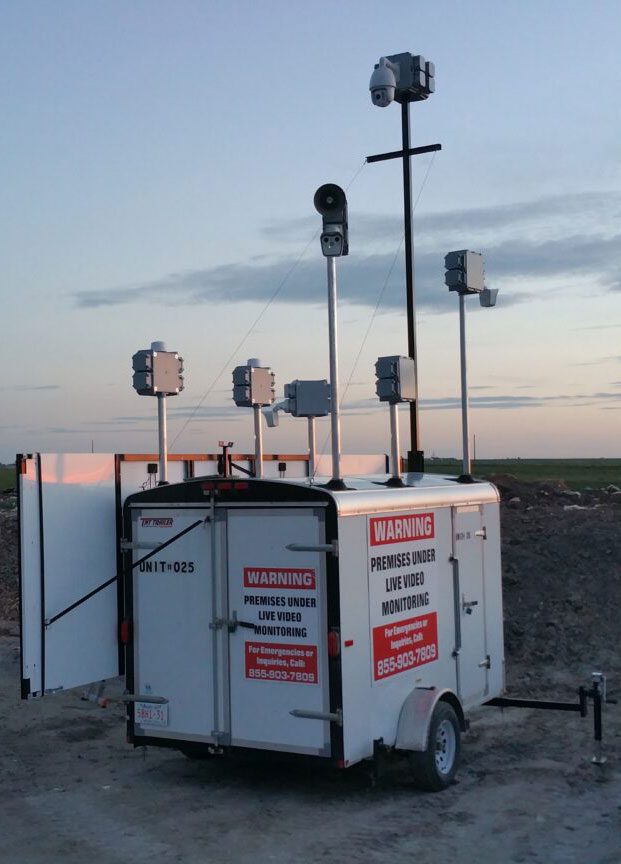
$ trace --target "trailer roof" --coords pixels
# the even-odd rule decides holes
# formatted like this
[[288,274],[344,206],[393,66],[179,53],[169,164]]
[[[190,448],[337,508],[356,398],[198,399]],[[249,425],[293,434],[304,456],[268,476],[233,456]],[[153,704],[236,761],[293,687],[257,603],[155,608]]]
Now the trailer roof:
[[163,485],[130,495],[125,502],[126,507],[202,502],[211,490],[217,490],[219,502],[235,504],[268,502],[269,505],[332,500],[340,517],[443,506],[494,503],[499,502],[499,493],[491,483],[484,481],[460,483],[456,477],[418,473],[404,475],[404,487],[387,486],[391,475],[344,476],[344,489],[330,489],[330,477],[285,479],[281,478],[258,479],[235,476],[226,478],[220,475],[208,475],[196,477],[177,483]]
[[411,473],[403,476],[403,481],[406,485],[402,487],[387,486],[386,482],[390,479],[389,475],[344,477],[345,490],[336,490],[328,488],[329,477],[314,478],[312,485],[308,479],[298,480],[280,480],[276,482],[306,487],[318,487],[335,500],[339,515],[348,516],[403,509],[412,507],[495,503],[499,502],[499,493],[494,485],[486,481],[478,481],[471,483],[458,482],[458,478],[434,474]]

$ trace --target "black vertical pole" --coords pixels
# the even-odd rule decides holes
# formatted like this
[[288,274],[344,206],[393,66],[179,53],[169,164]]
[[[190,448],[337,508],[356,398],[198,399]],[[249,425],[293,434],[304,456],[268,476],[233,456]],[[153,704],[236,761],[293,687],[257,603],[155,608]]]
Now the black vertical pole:
[[[403,172],[405,253],[406,295],[408,339],[408,355],[415,360],[416,393],[418,398],[418,372],[417,368],[415,304],[414,267],[414,255],[412,219],[411,157],[409,153],[410,147],[410,132],[409,101],[404,101],[401,105],[402,130]],[[422,472],[424,468],[424,454],[419,448],[418,399],[410,404],[410,449],[407,460],[408,471]]]

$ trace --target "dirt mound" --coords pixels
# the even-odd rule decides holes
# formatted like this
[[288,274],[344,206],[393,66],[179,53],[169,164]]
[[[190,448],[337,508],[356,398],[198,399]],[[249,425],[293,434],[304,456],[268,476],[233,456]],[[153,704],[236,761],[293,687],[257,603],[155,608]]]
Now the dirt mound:
[[578,676],[602,666],[602,672],[621,674],[621,661],[618,648],[618,611],[621,606],[621,550],[620,509],[613,504],[602,504],[583,509],[581,505],[556,506],[548,504],[514,509],[507,503],[502,505],[503,580],[507,666],[510,682],[535,680],[542,666],[575,671]]
[[12,620],[17,619],[18,615],[18,547],[17,524],[17,513],[15,509],[0,510],[0,618]]

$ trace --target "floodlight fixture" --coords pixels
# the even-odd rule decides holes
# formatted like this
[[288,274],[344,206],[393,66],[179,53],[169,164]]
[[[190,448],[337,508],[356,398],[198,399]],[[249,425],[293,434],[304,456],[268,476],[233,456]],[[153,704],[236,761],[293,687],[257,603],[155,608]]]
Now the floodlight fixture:
[[451,291],[455,291],[461,294],[480,294],[484,289],[484,275],[483,256],[479,253],[466,250],[461,250],[448,253],[445,257],[445,283]]
[[414,402],[417,397],[417,386],[415,364],[413,358],[405,356],[396,356],[379,357],[375,365],[376,381],[376,392],[380,401],[389,403],[390,409],[391,449],[392,476],[387,485],[396,486],[402,486],[398,415],[398,404],[405,402]]
[[462,473],[459,479],[462,482],[472,482],[469,435],[469,415],[467,371],[465,297],[472,294],[478,294],[481,307],[489,308],[496,306],[498,290],[485,287],[485,274],[482,254],[466,250],[459,250],[448,253],[445,257],[445,283],[449,290],[457,293],[459,298],[460,356],[461,398],[462,422]]
[[233,400],[238,407],[252,407],[254,416],[255,451],[254,476],[260,479],[263,475],[263,457],[261,415],[261,408],[272,404],[275,399],[275,377],[270,367],[263,366],[258,358],[250,358],[246,365],[236,367],[233,371]]
[[154,396],[158,401],[158,426],[160,477],[160,483],[167,483],[167,428],[166,397],[177,395],[184,389],[184,368],[183,359],[177,352],[167,351],[165,343],[161,341],[153,341],[150,348],[137,351],[132,357],[133,377],[133,386],[139,395]]

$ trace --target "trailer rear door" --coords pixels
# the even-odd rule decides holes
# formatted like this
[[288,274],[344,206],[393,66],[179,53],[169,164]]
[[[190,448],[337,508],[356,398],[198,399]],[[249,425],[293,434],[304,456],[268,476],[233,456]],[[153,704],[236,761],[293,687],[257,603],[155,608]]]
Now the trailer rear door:
[[[134,542],[131,602],[134,637],[130,674],[137,702],[134,708],[135,735],[217,743],[219,717],[215,661],[217,657],[216,632],[210,625],[215,616],[217,562],[215,556],[221,537],[221,527],[213,522],[208,508],[132,507],[132,537]],[[163,708],[151,699],[165,699]]]
[[[329,722],[323,718],[329,710],[325,550],[291,551],[287,545],[314,547],[325,543],[324,513],[320,508],[266,507],[228,510],[228,578],[231,741],[234,745],[328,756],[330,752]],[[299,714],[317,715],[311,718]]]
[[483,545],[485,534],[481,507],[477,505],[455,507],[454,514],[454,555],[458,562],[459,582],[457,587],[456,608],[461,636],[461,646],[458,655],[459,681],[459,694],[466,705],[479,703],[488,691],[488,672],[489,660],[487,656],[485,618],[485,599],[483,587]]
[[119,674],[120,660],[117,636],[117,506],[116,459],[112,454],[38,454],[19,459],[21,621],[22,643],[22,697],[26,698],[99,681]]

